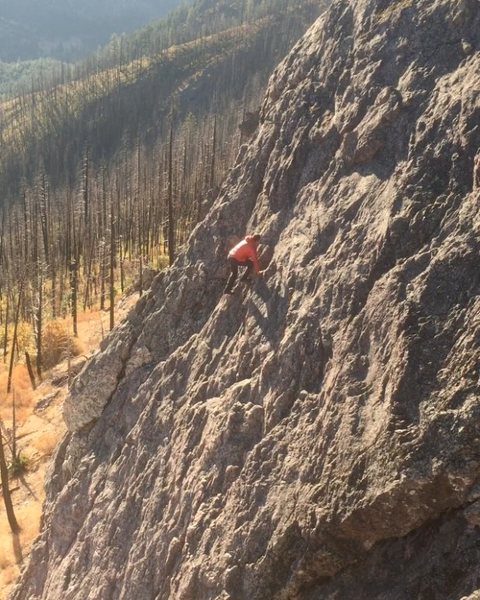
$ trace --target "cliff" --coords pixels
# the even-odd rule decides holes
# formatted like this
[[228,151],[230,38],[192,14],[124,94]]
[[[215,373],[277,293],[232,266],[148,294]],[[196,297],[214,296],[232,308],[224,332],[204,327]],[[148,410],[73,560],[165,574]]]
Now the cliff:
[[[473,594],[480,585],[478,527],[480,523],[479,268],[480,196],[474,166],[480,144],[480,12],[477,0],[357,0],[336,0],[280,65],[271,80],[256,137],[242,152],[210,213],[197,228],[173,267],[156,278],[150,291],[77,378],[64,408],[69,433],[58,449],[48,484],[42,533],[12,600],[75,600],[140,599],[177,600],[456,599]],[[265,276],[250,290],[237,288],[232,297],[223,297],[226,249],[233,237],[254,230],[263,233]]]

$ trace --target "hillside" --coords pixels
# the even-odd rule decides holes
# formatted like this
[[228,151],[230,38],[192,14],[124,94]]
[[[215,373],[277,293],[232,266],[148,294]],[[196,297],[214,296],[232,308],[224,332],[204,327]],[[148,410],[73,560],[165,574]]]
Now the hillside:
[[[43,530],[12,600],[77,600],[130,599],[185,600],[454,599],[473,596],[478,587],[480,558],[478,539],[480,487],[479,326],[480,306],[479,233],[480,12],[476,0],[401,0],[336,0],[274,72],[263,103],[258,130],[238,158],[213,205],[169,270],[161,274],[127,319],[111,335],[75,381],[63,410],[69,431],[56,452],[44,509]],[[226,249],[235,237],[255,229],[263,233],[265,277],[250,290],[238,287],[232,297],[223,297]]]
[[109,0],[67,2],[59,0],[37,2],[33,0],[0,0],[0,61],[10,62],[45,57],[67,60],[79,59],[96,50],[98,46],[106,43],[112,34],[131,31],[144,25],[153,19],[161,17],[180,4],[180,0],[137,0],[134,4]]
[[[172,102],[176,104],[179,119],[183,119],[190,112],[203,117],[211,105],[214,109],[232,99],[241,101],[255,76],[265,79],[274,67],[273,58],[281,56],[281,49],[288,50],[289,36],[281,43],[280,48],[274,51],[261,48],[276,29],[285,24],[285,16],[262,19],[255,24],[237,27],[176,46],[151,57],[144,57],[101,70],[92,69],[71,82],[55,85],[29,95],[21,95],[0,104],[1,115],[0,134],[5,150],[0,161],[0,177],[6,187],[16,192],[23,177],[31,181],[41,168],[45,169],[54,187],[74,178],[82,157],[81,151],[88,145],[97,164],[103,159],[111,160],[122,147],[123,139],[132,147],[137,139],[151,143],[166,135]],[[228,70],[233,60],[237,63],[237,78],[233,80]],[[252,67],[249,63],[254,55],[261,57],[260,63]],[[224,86],[223,96],[219,98],[222,82]],[[212,79],[216,85],[212,91]]]
[[169,131],[172,105],[175,109],[175,126],[179,125],[189,112],[198,117],[219,112],[231,101],[250,103],[257,101],[258,88],[263,88],[271,71],[320,12],[324,2],[305,0],[294,5],[289,1],[277,0],[255,13],[243,24],[240,9],[233,13],[226,8],[249,3],[229,0],[214,18],[211,12],[212,2],[196,2],[190,11],[183,9],[175,12],[168,18],[134,35],[120,39],[72,70],[63,67],[55,77],[46,79],[36,92],[19,94],[0,103],[0,137],[3,149],[0,165],[0,182],[15,197],[23,177],[30,183],[42,170],[54,186],[76,179],[83,159],[82,153],[88,145],[97,164],[121,151],[125,142],[130,146],[147,141],[152,144]]

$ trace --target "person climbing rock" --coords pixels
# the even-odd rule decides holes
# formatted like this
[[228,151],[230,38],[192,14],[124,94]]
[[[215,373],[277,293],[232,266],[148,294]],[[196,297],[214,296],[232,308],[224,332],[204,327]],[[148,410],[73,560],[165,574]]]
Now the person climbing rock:
[[246,270],[239,281],[248,282],[251,274],[254,270],[257,276],[262,276],[262,271],[260,270],[257,251],[257,248],[261,238],[260,234],[253,235],[248,235],[240,242],[231,249],[228,255],[228,259],[230,270],[230,275],[223,294],[231,294],[233,287],[238,276],[238,271],[239,267],[246,267]]

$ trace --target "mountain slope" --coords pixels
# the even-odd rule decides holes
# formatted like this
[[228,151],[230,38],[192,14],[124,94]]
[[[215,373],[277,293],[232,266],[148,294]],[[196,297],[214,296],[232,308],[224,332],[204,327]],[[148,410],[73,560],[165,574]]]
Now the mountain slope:
[[122,150],[125,143],[132,145],[135,138],[152,144],[168,134],[172,105],[176,106],[177,122],[190,112],[200,117],[210,111],[220,111],[219,107],[234,98],[247,100],[252,87],[262,87],[277,62],[318,14],[321,4],[307,1],[296,7],[295,15],[274,5],[271,14],[255,22],[227,29],[220,28],[217,33],[198,38],[157,53],[151,46],[145,56],[135,58],[134,50],[109,67],[99,68],[90,65],[71,81],[58,82],[32,94],[23,94],[0,103],[0,136],[4,150],[0,162],[0,179],[5,189],[15,196],[23,178],[31,183],[40,172],[45,172],[54,187],[75,179],[81,167],[84,149],[88,146],[97,165]]
[[[278,68],[271,81],[262,112],[259,132],[228,177],[212,210],[194,232],[188,247],[168,272],[160,275],[147,295],[76,380],[64,410],[70,432],[58,450],[48,487],[43,532],[13,599],[104,598],[212,599],[459,598],[476,590],[480,550],[472,541],[472,527],[479,523],[480,476],[479,385],[479,190],[474,188],[474,161],[479,149],[480,19],[477,2],[337,0]],[[221,298],[226,247],[233,236],[255,229],[264,233],[266,279],[230,298]],[[398,576],[399,560],[404,568],[402,580]]]
[[95,50],[97,46],[108,41],[111,34],[134,30],[151,20],[160,17],[180,4],[179,0],[161,0],[161,2],[150,0],[136,1],[134,7],[128,2],[116,2],[109,0],[74,2],[63,2],[56,0],[41,3],[30,0],[1,0],[0,5],[0,60],[13,61],[44,57],[53,57],[65,60],[77,59]]

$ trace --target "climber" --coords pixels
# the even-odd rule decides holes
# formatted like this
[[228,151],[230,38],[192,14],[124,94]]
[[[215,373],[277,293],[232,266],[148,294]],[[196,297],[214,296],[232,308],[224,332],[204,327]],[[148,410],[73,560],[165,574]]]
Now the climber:
[[261,237],[259,233],[252,235],[248,235],[240,242],[231,249],[228,255],[228,260],[231,273],[223,294],[231,294],[234,285],[238,275],[238,267],[248,267],[239,281],[247,283],[252,272],[254,269],[257,276],[262,276],[262,271],[260,270],[257,252],[257,247]]

